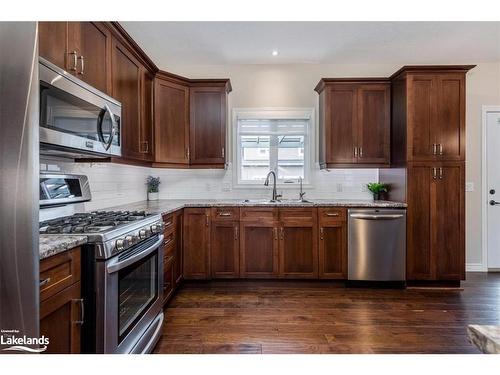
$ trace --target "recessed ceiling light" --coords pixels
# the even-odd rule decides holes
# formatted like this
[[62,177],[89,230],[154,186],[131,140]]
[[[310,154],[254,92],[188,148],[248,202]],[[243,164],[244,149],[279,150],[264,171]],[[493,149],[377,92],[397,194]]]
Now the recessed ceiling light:
[[277,50],[273,50],[272,53],[273,56],[277,56],[279,54]]

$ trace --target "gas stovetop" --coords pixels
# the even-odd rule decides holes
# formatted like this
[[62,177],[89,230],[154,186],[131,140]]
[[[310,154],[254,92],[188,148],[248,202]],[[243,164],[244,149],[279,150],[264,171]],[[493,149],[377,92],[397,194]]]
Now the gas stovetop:
[[97,211],[86,213],[80,213],[51,220],[40,222],[39,229],[40,234],[50,235],[87,236],[87,243],[95,246],[97,258],[106,259],[110,257],[137,245],[147,240],[151,237],[158,236],[162,233],[163,227],[161,215],[157,214],[151,214],[144,211]]
[[46,221],[40,223],[40,227],[39,232],[45,234],[86,234],[101,233],[111,231],[117,229],[117,227],[126,225],[149,217],[154,215],[149,214],[144,211],[96,211],[88,213],[77,213],[73,215]]

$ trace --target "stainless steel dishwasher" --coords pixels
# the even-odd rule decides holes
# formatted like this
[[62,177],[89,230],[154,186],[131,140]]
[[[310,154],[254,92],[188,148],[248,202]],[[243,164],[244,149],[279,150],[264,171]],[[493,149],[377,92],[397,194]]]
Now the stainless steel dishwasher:
[[406,256],[406,209],[348,209],[348,280],[352,281],[405,282]]

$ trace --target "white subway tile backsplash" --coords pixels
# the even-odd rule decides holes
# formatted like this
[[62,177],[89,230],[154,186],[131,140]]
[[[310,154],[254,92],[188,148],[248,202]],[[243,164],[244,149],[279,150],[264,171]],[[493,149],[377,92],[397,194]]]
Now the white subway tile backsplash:
[[[92,201],[84,203],[81,209],[94,210],[148,199],[145,182],[148,175],[159,176],[161,180],[160,189],[160,199],[232,199],[265,198],[270,195],[270,189],[234,187],[231,165],[225,170],[180,170],[151,168],[105,163],[80,163],[45,161],[41,160],[43,166],[50,166],[63,172],[69,173],[84,174],[88,176],[92,194]],[[368,182],[378,181],[378,169],[335,169],[328,172],[315,168],[311,171],[310,182],[310,187],[305,188],[306,196],[310,199],[370,199],[371,195],[365,187]],[[298,188],[282,189],[284,198],[298,198]]]

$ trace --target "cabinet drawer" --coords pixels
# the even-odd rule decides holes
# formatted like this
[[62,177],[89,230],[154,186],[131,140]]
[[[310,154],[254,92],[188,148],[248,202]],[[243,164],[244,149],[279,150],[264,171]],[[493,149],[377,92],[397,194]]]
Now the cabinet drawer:
[[320,222],[345,221],[346,221],[346,209],[344,208],[337,208],[331,207],[333,208],[318,208],[318,215]]
[[75,283],[81,280],[81,271],[80,266],[81,262],[80,255],[80,249],[79,247],[45,259],[40,262],[40,301],[43,301]]
[[174,224],[174,216],[172,212],[171,214],[167,214],[162,216],[164,227],[164,231],[165,239],[169,234],[174,232],[175,225]]
[[317,210],[314,208],[279,208],[279,220],[286,222],[298,222],[296,221],[305,222],[316,222]]
[[222,220],[226,220],[230,221],[239,220],[239,208],[235,207],[212,207],[211,212],[212,220],[218,220],[218,221]]
[[240,211],[240,219],[244,221],[259,221],[261,220],[274,221],[278,219],[278,209],[266,207],[260,208],[255,207],[251,208],[242,208]]
[[163,242],[164,250],[164,255],[165,257],[174,255],[175,249],[175,237],[174,233],[172,233],[167,236],[166,235]]

